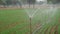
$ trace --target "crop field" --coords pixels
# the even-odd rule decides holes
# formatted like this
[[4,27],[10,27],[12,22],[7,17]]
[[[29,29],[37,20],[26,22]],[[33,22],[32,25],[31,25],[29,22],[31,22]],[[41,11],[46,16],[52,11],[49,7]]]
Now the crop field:
[[[25,10],[31,11],[29,9],[24,9],[22,8],[22,9],[0,9],[0,34],[30,34],[30,20],[29,20],[29,16],[27,14]],[[57,10],[55,10],[57,12],[54,15],[52,15],[52,12],[54,13],[53,11],[51,12],[51,13],[48,13],[47,15],[45,11],[45,9],[40,9],[36,12],[35,16],[32,18],[32,20],[31,20],[31,30],[32,30],[32,34],[60,34],[60,8],[57,8]],[[42,13],[42,11],[44,12]],[[34,10],[36,10],[34,9]],[[46,9],[47,10],[47,9]],[[44,10],[44,11],[43,10]],[[50,10],[49,10],[50,11]]]

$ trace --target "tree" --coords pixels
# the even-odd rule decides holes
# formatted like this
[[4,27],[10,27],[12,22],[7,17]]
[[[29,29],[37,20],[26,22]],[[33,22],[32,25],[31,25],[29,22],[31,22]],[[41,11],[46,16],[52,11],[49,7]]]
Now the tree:
[[5,0],[0,0],[0,5],[4,5],[2,6],[6,7],[6,4]]
[[0,0],[0,4],[2,4],[2,0]]
[[22,6],[22,5],[20,1],[21,0],[7,0],[6,2],[9,7],[9,5],[18,6],[18,4],[21,8]]
[[35,0],[28,0],[29,6],[30,8],[30,4],[34,4],[33,5],[34,8]]
[[60,3],[60,0],[46,0],[49,2],[47,3],[52,2],[53,4]]

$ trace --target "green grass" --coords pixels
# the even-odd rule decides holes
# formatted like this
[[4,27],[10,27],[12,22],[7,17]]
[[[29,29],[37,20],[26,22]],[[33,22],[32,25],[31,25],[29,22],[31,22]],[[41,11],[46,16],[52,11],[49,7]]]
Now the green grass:
[[[1,10],[0,8],[0,34],[28,34],[26,33],[30,34],[30,30],[29,26],[30,22],[29,24],[29,18],[26,13],[24,9],[14,9],[16,10],[12,9],[5,9]],[[42,30],[42,34],[44,34],[45,30],[50,26],[51,26],[48,31],[49,32],[51,27],[55,24],[59,24],[58,29],[58,34],[60,34],[60,25],[58,21],[59,21],[60,17],[60,9],[58,9],[56,15],[53,17],[52,18],[53,21],[49,22],[51,23],[46,24],[45,23],[45,22],[42,22],[47,18],[49,18],[45,15],[44,17],[44,14],[40,15],[41,12],[40,11],[36,13],[38,14],[32,19],[32,27],[33,29],[35,25],[36,26],[37,23],[43,24],[44,23],[45,25],[40,29],[39,29],[37,34],[41,34],[40,33]],[[34,8],[34,10],[35,10],[35,9]],[[14,26],[14,24],[15,24],[15,25]]]

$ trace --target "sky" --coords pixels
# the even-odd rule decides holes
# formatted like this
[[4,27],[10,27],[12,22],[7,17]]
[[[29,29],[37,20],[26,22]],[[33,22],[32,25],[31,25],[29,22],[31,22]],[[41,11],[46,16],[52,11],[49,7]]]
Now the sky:
[[39,2],[40,1],[46,1],[44,0],[35,0]]

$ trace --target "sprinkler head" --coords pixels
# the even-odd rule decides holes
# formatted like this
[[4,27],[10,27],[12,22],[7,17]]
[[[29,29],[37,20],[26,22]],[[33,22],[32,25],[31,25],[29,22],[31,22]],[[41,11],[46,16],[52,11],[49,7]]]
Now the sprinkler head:
[[29,18],[33,18],[33,16],[29,16]]

